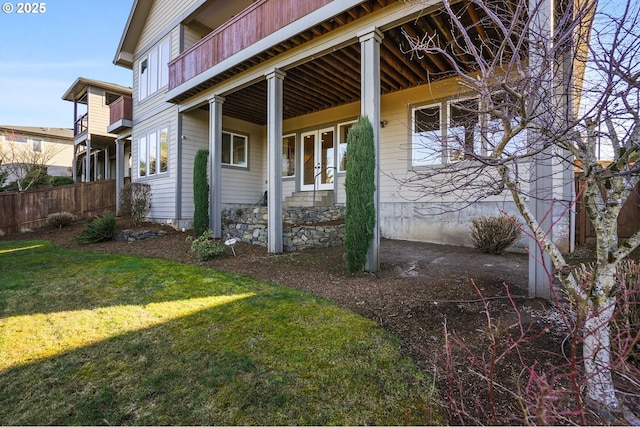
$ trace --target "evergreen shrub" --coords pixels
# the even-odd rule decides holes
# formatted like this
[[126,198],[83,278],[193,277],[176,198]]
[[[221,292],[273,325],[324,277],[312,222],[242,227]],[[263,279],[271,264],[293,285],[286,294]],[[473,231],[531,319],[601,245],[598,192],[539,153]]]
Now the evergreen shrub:
[[347,137],[347,151],[348,155],[345,185],[346,198],[345,217],[345,232],[344,243],[346,252],[344,256],[348,273],[357,274],[362,272],[365,266],[369,248],[373,240],[375,223],[375,206],[374,202],[375,182],[375,156],[373,127],[367,117],[360,117],[350,130]]

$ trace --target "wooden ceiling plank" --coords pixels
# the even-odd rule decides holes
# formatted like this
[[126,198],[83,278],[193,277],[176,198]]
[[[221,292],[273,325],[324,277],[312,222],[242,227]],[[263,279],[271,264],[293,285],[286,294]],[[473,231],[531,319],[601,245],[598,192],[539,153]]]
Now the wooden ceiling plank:
[[[424,54],[424,57],[429,59],[441,73],[446,73],[449,69],[440,58],[436,55],[428,54]],[[421,39],[425,34],[418,35],[414,27],[409,25],[402,27],[409,36],[414,38]],[[431,28],[430,32],[428,29],[425,33],[427,32],[436,33]]]

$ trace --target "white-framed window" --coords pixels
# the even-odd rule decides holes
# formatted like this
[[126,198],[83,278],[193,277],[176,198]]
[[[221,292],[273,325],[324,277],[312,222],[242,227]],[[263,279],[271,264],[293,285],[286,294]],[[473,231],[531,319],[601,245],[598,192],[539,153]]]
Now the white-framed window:
[[138,177],[148,177],[168,173],[169,135],[169,129],[167,125],[146,133],[138,139]]
[[446,134],[446,153],[447,161],[454,162],[472,158],[474,154],[482,154],[481,141],[480,115],[478,114],[479,102],[477,98],[471,98],[450,102],[446,104],[447,126],[444,130]]
[[283,136],[282,150],[282,177],[291,177],[295,176],[296,168],[296,141],[295,134]]
[[338,172],[345,172],[347,169],[347,138],[349,130],[351,129],[355,122],[354,120],[349,122],[338,124],[338,164]]
[[[411,167],[431,166],[456,162],[468,159],[473,159],[476,155],[483,156],[490,155],[504,135],[504,127],[502,121],[494,119],[481,104],[478,98],[467,98],[440,102],[433,104],[412,108]],[[513,155],[517,151],[526,149],[526,134],[523,130],[509,141],[504,151],[505,155]],[[492,100],[493,105],[499,108],[510,108],[506,99],[502,101],[503,94],[497,94]],[[511,126],[516,126],[518,120],[514,118]]]
[[222,164],[232,166],[247,168],[248,166],[248,137],[242,134],[226,131],[222,131]]
[[411,150],[411,163],[413,167],[436,165],[443,163],[443,155],[441,147],[443,139],[441,122],[443,122],[441,108],[440,104],[426,106],[412,109],[412,120],[413,126]]
[[168,85],[168,63],[170,60],[170,40],[168,37],[150,49],[145,56],[140,59],[138,77],[138,86],[139,100],[141,101],[154,94],[164,87]]
[[32,145],[32,149],[34,152],[41,153],[43,150],[43,140],[34,138],[32,140],[31,138]]
[[[483,144],[486,149],[487,155],[491,155],[495,148],[501,143],[504,136],[504,123],[500,120],[494,117],[488,117],[486,124],[486,130],[482,133]],[[492,105],[505,111],[503,116],[512,118],[509,125],[514,129],[518,125],[518,121],[515,117],[516,115],[507,110],[513,110],[518,108],[515,103],[506,92],[500,92],[492,94]],[[524,154],[528,151],[527,142],[526,131],[523,130],[509,140],[504,147],[502,152],[504,156],[520,155]]]

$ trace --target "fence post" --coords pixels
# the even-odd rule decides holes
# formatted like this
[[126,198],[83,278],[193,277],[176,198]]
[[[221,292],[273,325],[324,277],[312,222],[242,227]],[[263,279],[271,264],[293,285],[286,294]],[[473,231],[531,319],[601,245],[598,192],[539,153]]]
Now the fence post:
[[86,183],[82,181],[80,188],[80,205],[81,215],[84,219],[85,215],[85,199],[86,201],[85,193],[85,189]]
[[14,217],[16,222],[16,227],[17,231],[20,231],[22,227],[21,228],[22,219],[21,221],[22,215],[21,203],[22,201],[22,193],[17,191],[16,196],[16,200],[14,210],[15,208],[15,213]]

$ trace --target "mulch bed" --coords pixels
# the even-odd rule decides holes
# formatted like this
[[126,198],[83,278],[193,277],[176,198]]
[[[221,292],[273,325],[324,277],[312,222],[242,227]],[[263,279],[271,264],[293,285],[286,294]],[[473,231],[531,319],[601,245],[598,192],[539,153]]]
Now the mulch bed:
[[[45,228],[26,233],[4,236],[2,240],[31,239],[46,239],[61,247],[110,253],[135,254],[208,267],[267,280],[318,294],[373,320],[399,338],[404,351],[430,376],[434,375],[444,400],[451,391],[459,410],[452,414],[451,423],[486,424],[520,424],[525,423],[516,398],[518,377],[524,378],[524,366],[536,363],[540,366],[565,364],[566,343],[564,327],[556,309],[545,301],[527,298],[528,257],[524,254],[486,255],[473,249],[404,241],[382,240],[380,253],[381,267],[380,272],[354,277],[346,273],[343,259],[344,247],[333,247],[270,255],[264,247],[236,243],[234,257],[229,249],[226,257],[199,263],[185,238],[190,235],[159,224],[147,224],[135,230],[163,231],[158,237],[129,241],[112,241],[79,246],[72,238],[85,228],[84,222],[60,229]],[[489,354],[491,343],[483,332],[492,327],[502,338],[519,335],[519,325],[526,329],[528,335],[537,337],[519,346],[520,355],[511,352],[494,372],[496,418],[491,414],[486,376],[471,365],[470,358],[481,359]],[[445,349],[444,327],[456,335],[468,351],[459,350],[451,362],[454,369],[445,369],[448,359]],[[576,409],[571,393],[559,395],[555,406]],[[604,424],[605,420],[589,409],[584,421],[591,424]],[[639,406],[638,392],[633,390],[624,402],[638,411]],[[568,416],[553,422],[563,424],[582,421]],[[119,220],[118,229],[132,228]]]

